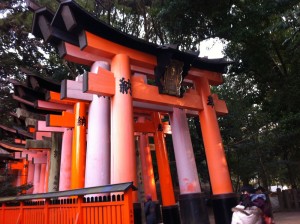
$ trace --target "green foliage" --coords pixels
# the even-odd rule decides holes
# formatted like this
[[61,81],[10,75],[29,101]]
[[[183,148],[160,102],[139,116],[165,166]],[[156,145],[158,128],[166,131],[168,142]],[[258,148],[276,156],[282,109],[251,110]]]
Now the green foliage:
[[[257,166],[252,166],[246,159],[241,162],[249,165],[239,172],[247,172],[252,169],[252,175],[248,174],[249,178],[258,177],[267,187],[271,184],[284,183],[294,187],[299,186],[299,180],[295,174],[299,171],[299,140],[299,119],[299,112],[298,108],[300,95],[299,86],[299,24],[299,1],[252,1],[247,2],[237,1],[232,8],[230,14],[230,22],[225,22],[222,29],[216,31],[221,38],[225,38],[230,41],[225,52],[229,57],[235,61],[226,79],[226,83],[222,86],[220,91],[228,103],[230,115],[220,120],[223,128],[224,137],[229,155],[230,164],[234,174],[242,178],[242,174],[236,173],[240,156],[244,156],[252,161],[258,161]],[[234,148],[241,143],[243,149],[249,140],[252,146],[244,153],[239,149]]]

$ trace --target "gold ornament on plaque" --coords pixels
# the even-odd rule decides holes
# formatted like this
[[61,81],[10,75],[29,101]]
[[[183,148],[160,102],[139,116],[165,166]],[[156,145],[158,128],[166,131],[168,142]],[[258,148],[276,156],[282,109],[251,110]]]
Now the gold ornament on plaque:
[[171,60],[171,63],[167,66],[164,74],[163,85],[163,93],[165,94],[177,96],[180,96],[180,92],[182,80],[182,75],[183,67],[184,63],[180,61],[176,60]]

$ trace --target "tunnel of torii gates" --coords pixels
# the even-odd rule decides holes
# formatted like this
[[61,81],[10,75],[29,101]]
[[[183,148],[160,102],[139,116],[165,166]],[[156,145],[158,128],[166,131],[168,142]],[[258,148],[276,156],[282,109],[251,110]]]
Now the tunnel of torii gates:
[[[197,54],[180,51],[171,45],[158,46],[122,33],[95,18],[73,1],[62,1],[54,15],[46,8],[41,8],[31,2],[28,7],[34,11],[32,34],[55,46],[61,57],[71,62],[89,66],[91,71],[79,77],[74,81],[65,79],[61,84],[60,92],[48,91],[47,102],[52,103],[52,112],[56,105],[69,105],[59,114],[49,113],[44,121],[39,121],[36,126],[44,125],[54,132],[54,128],[63,129],[61,148],[61,161],[59,167],[59,191],[133,181],[137,187],[138,181],[137,159],[135,139],[138,139],[143,188],[138,190],[150,195],[157,200],[153,169],[148,137],[153,135],[158,169],[161,196],[163,223],[176,223],[181,219],[182,223],[209,223],[205,203],[205,199],[200,186],[187,120],[187,116],[199,116],[211,184],[213,207],[216,223],[230,223],[231,209],[236,203],[236,196],[233,191],[217,119],[217,115],[225,115],[227,111],[226,104],[210,91],[210,85],[222,84],[222,74],[228,65],[228,61],[199,58]],[[175,198],[164,137],[167,127],[162,120],[165,115],[169,117],[180,190],[178,210]],[[139,202],[138,193],[134,193],[135,202]],[[155,80],[155,85],[148,84],[148,80]],[[33,172],[45,172],[45,167],[38,170]],[[188,86],[187,90],[183,91],[183,86]]]

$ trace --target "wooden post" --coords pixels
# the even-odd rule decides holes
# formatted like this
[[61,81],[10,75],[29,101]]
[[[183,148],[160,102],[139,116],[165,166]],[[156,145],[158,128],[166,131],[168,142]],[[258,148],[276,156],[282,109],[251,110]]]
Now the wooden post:
[[81,196],[78,196],[77,201],[77,205],[78,207],[76,216],[75,220],[75,224],[86,224],[83,221],[82,208],[83,198],[85,197]]
[[47,159],[45,173],[45,179],[44,188],[43,192],[45,193],[48,192],[49,179],[50,167],[51,160],[50,159],[50,150],[47,150]]
[[33,189],[33,194],[40,193],[39,190],[40,180],[41,164],[34,164],[34,174]]
[[294,204],[294,208],[297,209],[299,208],[299,202],[297,189],[291,189],[291,193],[293,198]]
[[156,201],[157,200],[156,183],[155,185],[154,173],[153,169],[152,160],[149,143],[148,139],[148,135],[142,132],[139,136],[139,144],[142,169],[142,175],[144,184],[144,192],[146,195],[149,194],[152,196],[152,200]]
[[170,169],[169,164],[168,154],[167,154],[164,135],[162,127],[161,118],[159,113],[154,111],[153,116],[153,122],[155,123],[156,131],[154,135],[154,138],[156,154],[158,169],[160,185],[162,198],[162,202],[163,206],[168,206],[176,204],[175,200],[173,187]]
[[[130,66],[130,60],[128,56],[124,54],[119,54],[112,59],[111,70],[114,74],[116,82],[115,89],[115,95],[111,99],[111,184],[126,182],[134,182],[135,186],[137,182],[136,161],[134,138],[133,113],[131,86],[130,77],[131,77]],[[137,194],[134,192],[134,201],[137,201]]]
[[171,174],[170,170],[169,161],[165,141],[163,129],[163,125],[161,121],[161,114],[155,111],[152,115],[152,119],[154,123],[156,130],[154,134],[154,139],[156,156],[159,176],[159,180],[161,192],[162,200],[162,211],[163,223],[168,224],[176,224],[180,223],[180,217],[178,207],[175,201],[174,191],[173,187]]
[[85,103],[81,102],[77,102],[74,106],[75,121],[74,122],[75,126],[73,132],[72,156],[72,164],[71,185],[71,189],[85,188],[84,187],[85,175],[85,171],[86,149],[86,133],[87,123]]
[[5,223],[5,213],[6,209],[4,208],[6,208],[6,204],[4,203],[2,203],[1,209],[1,213],[0,220],[2,220],[1,224],[2,223]]
[[[29,163],[27,159],[23,159],[23,167],[21,171],[21,185],[27,185],[28,169]],[[26,190],[22,190],[22,194],[26,194]]]
[[[93,97],[89,107],[89,121],[87,141],[86,165],[85,180],[85,187],[92,187],[97,186],[106,185],[110,183],[110,105],[110,97],[93,94]],[[91,72],[98,74],[98,67],[108,70],[109,68],[108,63],[99,61],[100,62],[95,62],[91,68]]]
[[39,182],[39,188],[38,193],[45,193],[45,187],[46,177],[47,179],[46,174],[46,164],[42,163],[44,164],[41,164],[41,168]]
[[277,195],[279,204],[281,210],[284,210],[285,209],[283,197],[283,193],[280,188],[276,188],[278,189],[275,191],[277,191]]
[[49,224],[49,199],[45,199],[44,210],[44,224]]
[[72,142],[73,130],[70,128],[65,128],[63,135],[62,144],[61,162],[60,166],[59,187],[59,191],[71,190],[71,177],[72,159],[71,161],[72,155]]
[[177,108],[173,108],[173,112],[170,117],[172,132],[172,136],[177,170],[179,182],[180,192],[182,194],[197,193],[201,192],[197,169],[193,149],[189,129],[186,116],[184,110],[179,109]]
[[202,98],[203,110],[199,111],[200,122],[203,139],[207,161],[211,185],[213,196],[213,206],[216,224],[227,224],[231,223],[231,208],[235,206],[237,202],[237,196],[233,192],[233,190],[229,172],[225,154],[218,123],[216,113],[214,106],[213,99],[211,95],[209,82],[207,78],[201,77],[195,81],[196,89],[201,97]]
[[291,197],[289,190],[284,190],[282,191],[283,195],[283,198],[285,206],[286,209],[290,210],[292,208]]
[[132,187],[125,192],[124,193],[124,224],[133,224],[134,222],[134,218],[133,203],[133,199],[132,194],[133,196],[133,192]]
[[51,140],[52,144],[51,143],[50,159],[49,170],[48,185],[48,192],[54,192],[59,190],[59,185],[60,165],[61,154],[62,140],[62,133],[56,132],[52,132],[51,136]]
[[[33,184],[34,178],[34,165],[31,160],[28,165],[28,174],[27,183],[29,184]],[[33,187],[29,188],[31,189],[28,189],[26,193],[28,194],[32,194],[33,192]]]
[[206,203],[205,200],[206,200],[205,195],[201,193],[200,184],[194,154],[187,119],[184,110],[176,108],[173,108],[173,112],[170,117],[172,132],[172,136],[177,169],[179,185],[180,189],[179,202],[181,218],[182,223],[189,223],[208,224],[209,220]]
[[22,201],[21,200],[20,204],[19,208],[20,206],[20,211],[16,224],[23,224],[24,222],[24,207],[23,209],[24,205],[24,202]]

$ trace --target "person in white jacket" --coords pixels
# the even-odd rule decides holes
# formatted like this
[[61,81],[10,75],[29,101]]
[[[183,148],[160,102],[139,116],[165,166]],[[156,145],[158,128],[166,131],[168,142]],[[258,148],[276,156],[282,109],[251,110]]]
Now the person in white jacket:
[[255,195],[252,194],[256,192],[252,186],[245,186],[241,188],[241,193],[240,203],[236,207],[232,208],[233,213],[232,217],[232,221],[231,224],[263,224],[262,214],[262,210],[251,200]]
[[232,208],[233,214],[232,216],[232,220],[231,224],[262,224],[262,211],[257,207],[256,206],[246,207],[242,205],[237,205],[236,207]]

